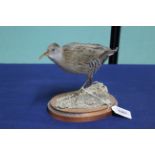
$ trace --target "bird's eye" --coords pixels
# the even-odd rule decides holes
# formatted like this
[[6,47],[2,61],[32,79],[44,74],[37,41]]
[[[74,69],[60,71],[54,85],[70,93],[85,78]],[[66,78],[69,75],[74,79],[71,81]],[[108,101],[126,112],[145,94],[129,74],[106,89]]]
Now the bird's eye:
[[52,49],[52,51],[55,51],[55,49]]

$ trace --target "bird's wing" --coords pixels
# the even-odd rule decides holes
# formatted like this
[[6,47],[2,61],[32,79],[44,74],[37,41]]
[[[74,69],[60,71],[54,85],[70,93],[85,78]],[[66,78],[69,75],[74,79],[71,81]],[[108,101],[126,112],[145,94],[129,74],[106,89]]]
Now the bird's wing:
[[67,44],[63,46],[64,54],[66,58],[67,56],[67,60],[69,59],[73,59],[75,61],[85,64],[85,63],[89,63],[92,59],[97,58],[99,58],[99,56],[104,54],[107,51],[111,49],[106,47],[105,47],[99,44],[92,44],[76,43],[75,42],[73,43]]
[[110,50],[110,48],[103,46],[100,44],[85,43],[72,42],[72,43],[67,44],[62,47],[65,49],[75,50],[80,49],[84,49],[99,50],[103,50],[101,51],[106,50]]
[[100,55],[103,55],[109,48],[103,46],[99,44],[89,44],[73,43],[69,43],[71,44],[64,45],[63,48],[64,53],[65,63],[66,64],[71,67],[74,66],[73,68],[77,71],[79,70],[79,72],[87,72],[89,67],[89,65],[92,60],[100,58]]

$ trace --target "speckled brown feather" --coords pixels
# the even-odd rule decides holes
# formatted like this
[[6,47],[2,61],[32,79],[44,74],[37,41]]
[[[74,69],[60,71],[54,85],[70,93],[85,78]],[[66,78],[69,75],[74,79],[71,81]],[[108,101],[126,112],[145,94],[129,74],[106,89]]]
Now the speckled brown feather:
[[94,59],[98,59],[98,57],[101,61],[102,64],[104,58],[105,60],[108,55],[107,51],[110,51],[111,49],[103,46],[99,44],[89,44],[73,43],[69,43],[71,44],[64,45],[63,48],[64,66],[65,66],[72,72],[76,73],[80,73],[87,74],[89,70],[89,66],[88,64]]

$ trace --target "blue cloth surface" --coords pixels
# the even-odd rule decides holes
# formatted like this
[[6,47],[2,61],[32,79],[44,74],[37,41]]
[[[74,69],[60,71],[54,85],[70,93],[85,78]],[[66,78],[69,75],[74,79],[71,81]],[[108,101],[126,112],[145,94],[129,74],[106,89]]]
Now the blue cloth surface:
[[48,114],[47,109],[47,104],[50,99],[57,94],[74,90],[79,89],[84,82],[86,77],[82,75],[70,74],[64,72],[55,65],[47,64],[42,65],[26,64],[0,64],[0,128],[12,128],[10,129],[19,128],[32,128],[30,129],[39,128],[70,128],[96,129],[113,128],[155,128],[155,65],[104,65],[101,69],[95,76],[95,80],[102,82],[107,85],[110,93],[117,98],[120,107],[122,107],[131,111],[133,119],[129,120],[122,117],[112,115],[104,119],[92,122],[82,123],[71,123],[59,121],[53,118]]

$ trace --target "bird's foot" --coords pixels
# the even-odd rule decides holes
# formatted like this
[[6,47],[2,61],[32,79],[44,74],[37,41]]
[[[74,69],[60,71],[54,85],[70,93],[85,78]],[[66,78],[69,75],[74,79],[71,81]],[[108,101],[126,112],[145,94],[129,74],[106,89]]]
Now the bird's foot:
[[93,85],[94,84],[100,83],[97,81],[91,82],[87,82],[87,80],[82,86],[79,91],[80,91],[89,87]]
[[81,88],[82,89],[84,89],[89,87],[93,84],[89,82],[85,82]]

